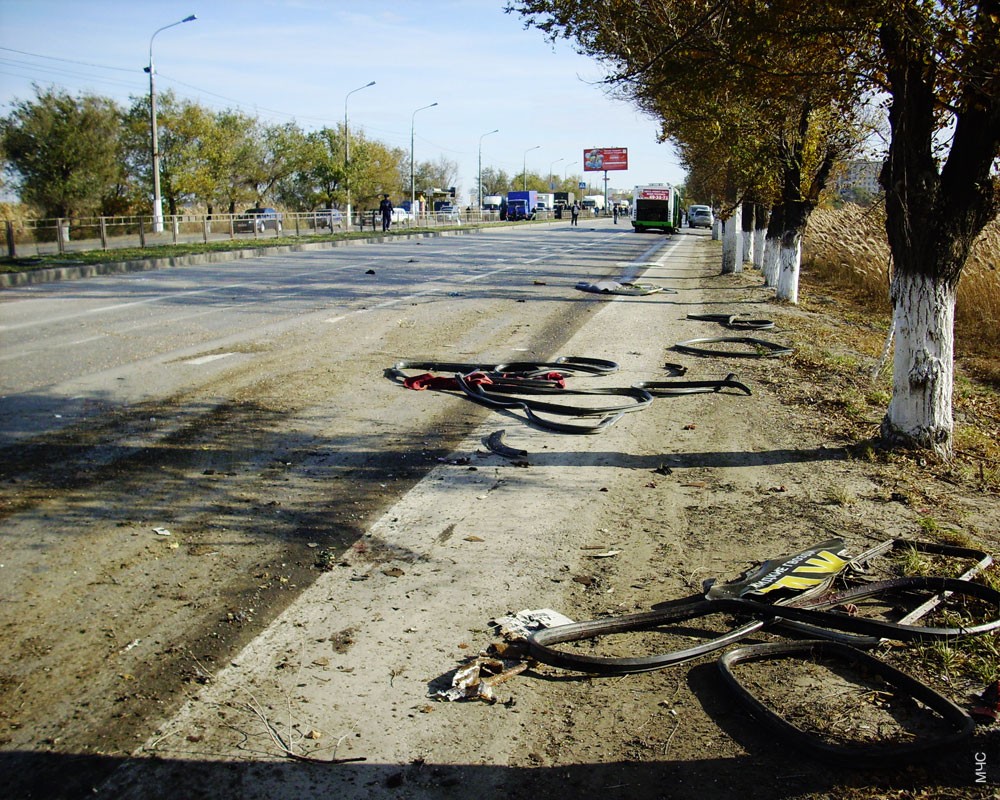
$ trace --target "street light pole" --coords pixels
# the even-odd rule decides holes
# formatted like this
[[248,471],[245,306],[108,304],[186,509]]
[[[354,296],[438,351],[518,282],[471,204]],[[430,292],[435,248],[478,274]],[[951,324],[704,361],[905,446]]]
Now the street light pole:
[[151,149],[152,157],[153,183],[154,194],[153,203],[153,231],[162,233],[163,229],[162,199],[160,192],[160,177],[158,143],[157,126],[157,112],[155,88],[155,69],[153,57],[153,41],[158,33],[169,28],[185,23],[196,20],[196,16],[193,14],[183,19],[157,29],[150,38],[149,51],[149,64],[147,68],[150,78]]
[[482,141],[484,137],[499,132],[499,129],[495,129],[480,136],[479,143],[478,172],[478,209],[481,214],[482,211],[483,194],[482,189]]
[[541,148],[541,146],[539,145],[528,149],[524,152],[523,165],[523,170],[522,174],[523,178],[523,190],[527,192],[526,185],[526,157],[527,153]]
[[561,158],[551,162],[550,167],[549,177],[550,181],[549,188],[554,190],[554,175],[553,168],[556,163],[559,163],[565,160],[565,158]]
[[415,204],[415,173],[414,150],[414,134],[415,116],[419,111],[434,107],[439,104],[435,102],[426,106],[416,109],[411,116],[411,182],[411,202],[410,213],[415,214],[414,208]]
[[347,226],[350,230],[352,216],[349,165],[350,139],[348,116],[348,98],[354,93],[371,86],[375,85],[376,81],[372,81],[362,86],[347,93],[344,103],[345,107],[345,122],[344,126],[345,142],[345,156],[344,160],[345,172],[345,184],[347,195],[347,205],[346,209],[347,213]]

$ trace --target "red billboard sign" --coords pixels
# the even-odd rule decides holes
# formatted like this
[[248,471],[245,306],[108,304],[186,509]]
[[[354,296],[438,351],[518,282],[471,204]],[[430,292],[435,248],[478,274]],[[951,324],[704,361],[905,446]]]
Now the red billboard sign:
[[627,148],[592,148],[584,150],[583,162],[585,171],[628,170],[628,159]]

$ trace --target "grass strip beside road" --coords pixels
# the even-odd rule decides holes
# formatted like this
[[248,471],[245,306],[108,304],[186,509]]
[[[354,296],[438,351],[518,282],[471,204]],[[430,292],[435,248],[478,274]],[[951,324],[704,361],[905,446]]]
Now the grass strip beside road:
[[429,233],[451,231],[462,229],[493,227],[510,223],[476,223],[469,225],[394,228],[387,232],[375,231],[350,231],[319,235],[236,238],[217,241],[159,245],[143,248],[131,248],[101,249],[11,258],[7,256],[0,257],[0,274],[28,272],[47,268],[80,265],[107,264],[140,260],[166,258],[258,248],[287,247],[299,244],[374,239],[409,235],[416,233]]

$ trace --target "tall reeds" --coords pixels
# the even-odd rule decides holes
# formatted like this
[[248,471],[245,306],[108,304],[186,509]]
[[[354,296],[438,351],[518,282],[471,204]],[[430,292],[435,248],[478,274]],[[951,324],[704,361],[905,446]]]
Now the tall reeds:
[[[840,208],[819,208],[811,215],[803,244],[803,263],[806,269],[827,284],[847,289],[854,298],[876,312],[887,313],[890,309],[888,297],[890,257],[884,226],[884,210],[880,205],[867,209],[849,203]],[[956,353],[961,356],[994,361],[1000,359],[1000,219],[994,219],[977,239],[959,282],[956,309]]]

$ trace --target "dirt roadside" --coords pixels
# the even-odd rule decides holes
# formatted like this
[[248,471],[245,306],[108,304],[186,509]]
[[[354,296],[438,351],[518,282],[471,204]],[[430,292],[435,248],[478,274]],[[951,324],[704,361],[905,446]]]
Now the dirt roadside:
[[[453,455],[372,525],[342,559],[224,670],[191,691],[191,699],[98,794],[110,797],[174,797],[179,786],[189,797],[482,797],[704,797],[980,797],[990,790],[976,783],[976,754],[997,752],[997,731],[983,728],[964,748],[914,767],[865,770],[835,769],[790,750],[747,718],[720,684],[713,658],[648,674],[598,680],[541,666],[498,687],[499,703],[439,703],[429,699],[459,665],[494,638],[488,621],[507,612],[548,606],[578,620],[633,611],[698,591],[704,578],[733,578],[755,563],[840,535],[853,553],[891,537],[921,538],[921,519],[932,517],[971,533],[996,551],[1000,504],[996,497],[935,480],[933,474],[849,457],[822,413],[780,402],[780,386],[808,378],[784,360],[681,360],[669,347],[681,339],[719,334],[713,324],[686,320],[688,313],[748,313],[780,320],[770,339],[790,335],[800,312],[774,307],[754,275],[719,277],[715,243],[678,237],[678,244],[642,276],[678,292],[607,302],[563,351],[614,357],[622,366],[615,385],[661,377],[664,361],[687,361],[690,378],[719,378],[731,369],[754,388],[754,396],[710,395],[663,399],[597,437],[571,437],[540,433],[493,414],[458,445]],[[529,451],[527,468],[484,453],[480,439],[499,428],[507,429],[507,444]],[[321,759],[366,759],[332,766],[290,760],[280,746]],[[949,695],[964,704],[969,686],[946,686]],[[990,754],[989,780],[996,781],[998,759]]]
[[[424,394],[397,402],[422,403],[441,420],[438,440],[418,443],[390,440],[397,464],[355,465],[406,481],[402,455],[416,448],[444,461],[383,514],[372,497],[343,512],[342,546],[330,541],[328,569],[221,671],[186,653],[188,703],[156,724],[158,697],[129,698],[127,668],[72,680],[109,680],[107,691],[156,730],[128,761],[96,751],[64,757],[62,767],[107,759],[117,772],[92,792],[101,797],[282,798],[319,796],[432,798],[577,796],[618,798],[703,797],[980,797],[990,789],[976,784],[976,753],[989,753],[989,780],[997,781],[997,727],[984,728],[962,749],[916,767],[873,770],[834,769],[790,750],[749,720],[723,689],[712,657],[657,672],[599,680],[540,666],[498,687],[499,703],[439,703],[429,698],[464,660],[494,639],[489,620],[528,608],[553,608],[577,620],[633,611],[696,592],[706,578],[732,579],[752,564],[840,535],[853,553],[892,536],[921,538],[928,518],[964,531],[997,553],[1000,501],[971,485],[940,481],[934,471],[849,457],[820,405],[784,404],[788,385],[821,397],[831,376],[806,373],[787,360],[691,359],[669,349],[676,340],[720,334],[715,324],[686,320],[687,313],[744,313],[779,320],[769,339],[792,338],[807,317],[811,336],[837,318],[772,306],[754,274],[719,277],[717,243],[682,235],[642,276],[678,292],[603,302],[561,352],[615,359],[622,370],[594,385],[664,379],[663,362],[685,362],[691,379],[719,378],[733,370],[754,389],[753,397],[725,394],[660,399],[598,436],[561,436],[535,431],[504,415],[474,411],[441,415],[441,398]],[[233,478],[225,492],[280,525],[280,507],[267,505],[286,477],[281,454],[299,446],[286,440],[282,451],[255,440],[210,449],[200,474],[208,495],[218,477]],[[301,563],[276,563],[248,582],[274,594],[315,568],[316,554],[303,534]],[[158,586],[142,613],[169,616],[172,603],[191,603],[197,588],[171,587],[169,559],[162,558],[148,584]],[[226,525],[206,499],[204,517],[216,521],[200,540],[185,538],[189,555],[205,558],[204,593],[227,567],[210,559]],[[526,467],[486,454],[480,440],[503,427],[507,444],[529,451]],[[270,462],[234,476],[221,454],[253,450],[273,452]],[[247,405],[232,411],[275,418],[254,428],[281,438],[280,409]],[[177,448],[208,448],[226,428],[236,437],[232,416]],[[317,759],[366,759],[332,766],[289,758],[282,745]],[[971,686],[946,685],[939,676],[925,676],[963,705]],[[240,642],[237,616],[217,627],[228,648]],[[62,619],[67,634],[88,627],[68,607]],[[214,598],[238,615],[253,607],[243,599]],[[85,577],[113,597],[115,575]],[[113,638],[116,663],[138,650]],[[58,761],[40,752],[36,766],[49,769]],[[53,753],[59,751],[58,733],[47,733]],[[73,695],[73,681],[50,689]],[[74,502],[91,502],[83,485]]]

